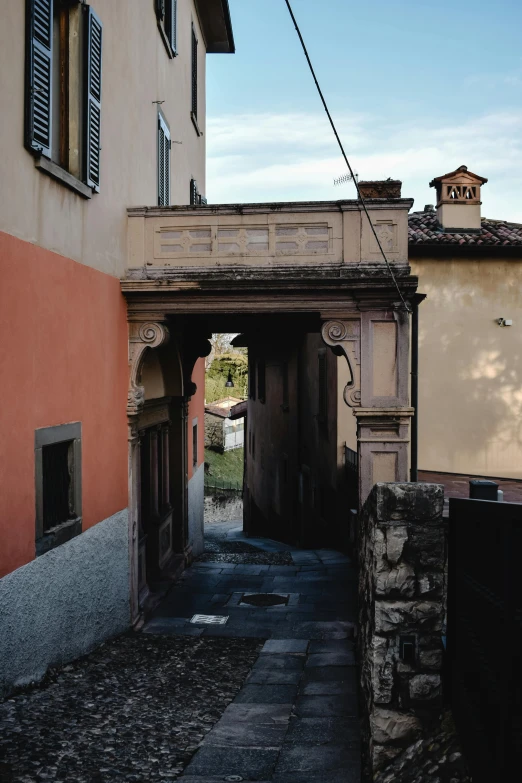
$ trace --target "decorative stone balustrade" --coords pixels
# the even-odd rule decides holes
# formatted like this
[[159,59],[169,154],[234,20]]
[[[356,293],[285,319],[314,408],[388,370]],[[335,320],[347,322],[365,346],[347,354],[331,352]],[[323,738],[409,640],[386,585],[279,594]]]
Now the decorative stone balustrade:
[[[129,209],[129,273],[139,269],[148,272],[215,266],[302,266],[356,264],[383,264],[382,256],[359,202],[354,200],[334,202],[298,202],[289,204],[227,205],[188,207],[146,207]],[[389,261],[407,267],[407,215],[412,200],[397,199],[377,199],[368,202],[370,216]]]

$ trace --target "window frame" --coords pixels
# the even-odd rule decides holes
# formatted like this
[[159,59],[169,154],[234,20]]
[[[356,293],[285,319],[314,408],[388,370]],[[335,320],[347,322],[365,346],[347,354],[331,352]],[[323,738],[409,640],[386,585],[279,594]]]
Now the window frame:
[[[99,182],[91,182],[87,172],[87,160],[89,156],[89,135],[86,120],[89,109],[89,99],[87,87],[90,63],[89,34],[90,19],[94,18],[99,25],[100,34],[99,63],[99,85],[101,90],[102,53],[101,49],[102,23],[86,0],[72,0],[62,8],[56,5],[56,0],[48,0],[50,38],[47,46],[38,35],[36,12],[42,10],[37,0],[26,0],[26,29],[25,52],[26,63],[25,84],[25,120],[24,143],[27,150],[34,156],[37,169],[85,199],[91,199],[94,192],[99,192]],[[35,51],[43,52],[49,59],[49,79],[46,103],[40,105],[39,112],[48,111],[48,144],[44,143],[35,136],[35,108],[39,99],[35,95],[38,76],[35,71],[36,64]],[[81,39],[80,48],[72,47],[69,29],[73,10],[82,16],[77,18],[77,30]],[[54,55],[54,29],[55,11],[61,15],[59,20],[61,45],[58,64]],[[59,149],[59,160],[54,159],[55,132],[53,118],[57,111],[60,118],[58,145]],[[78,93],[78,106],[69,103],[73,71]],[[76,145],[81,151],[78,161],[67,160],[71,147]],[[101,91],[98,106],[99,121],[98,130],[101,125]],[[77,128],[78,139],[70,138],[71,128]],[[60,74],[58,87],[55,83],[57,66]],[[38,23],[41,30],[41,20],[38,16]]]
[[192,22],[191,31],[191,105],[190,116],[198,137],[203,135],[199,127],[198,120],[199,93],[198,84],[198,59],[199,43],[194,22]]
[[199,433],[198,430],[198,418],[192,419],[192,466],[193,470],[196,470],[198,466],[199,453],[198,442]]
[[[155,9],[157,25],[169,59],[173,59],[178,55],[177,38],[177,0],[155,0]],[[168,18],[170,13],[171,17],[170,24]]]
[[[35,458],[35,555],[39,556],[57,547],[82,533],[82,429],[81,421],[36,429],[34,446]],[[75,516],[67,520],[48,531],[44,531],[44,488],[43,449],[48,446],[64,442],[70,443],[70,451],[72,466],[70,477],[72,485],[71,491]]]
[[[157,123],[157,186],[158,206],[163,207],[170,206],[171,186],[171,153],[172,145],[170,128],[162,111],[158,108]],[[166,147],[167,156],[165,162],[167,170],[167,182],[163,192],[161,190],[161,157],[164,152]],[[162,196],[166,198],[166,204],[161,201]],[[163,135],[163,143],[162,140],[162,133]]]

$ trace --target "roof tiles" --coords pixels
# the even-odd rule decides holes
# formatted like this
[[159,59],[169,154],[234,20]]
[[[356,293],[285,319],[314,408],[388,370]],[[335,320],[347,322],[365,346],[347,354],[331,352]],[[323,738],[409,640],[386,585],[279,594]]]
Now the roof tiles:
[[494,246],[498,247],[505,246],[522,248],[522,224],[511,223],[504,221],[482,218],[480,231],[468,233],[444,232],[437,220],[437,213],[432,211],[410,213],[408,220],[409,224],[409,246],[423,245],[482,246]]

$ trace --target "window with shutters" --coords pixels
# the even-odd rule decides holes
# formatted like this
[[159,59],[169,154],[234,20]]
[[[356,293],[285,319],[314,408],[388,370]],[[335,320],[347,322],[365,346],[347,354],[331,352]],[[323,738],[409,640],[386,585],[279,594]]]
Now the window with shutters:
[[171,59],[177,55],[177,0],[155,0],[155,8],[158,27],[168,55]]
[[158,114],[158,206],[168,206],[170,203],[170,157],[171,143],[170,130],[161,111]]
[[200,194],[196,180],[193,177],[190,181],[190,186],[189,203],[194,206],[207,205],[207,199]]
[[71,539],[82,531],[81,468],[81,422],[43,428],[35,430],[36,524],[36,555],[39,555]]
[[102,54],[102,23],[92,8],[80,0],[27,0],[26,85],[25,146],[36,156],[38,168],[88,198],[100,185]]
[[192,24],[191,51],[191,117],[198,136],[202,135],[198,123],[198,40],[194,26]]

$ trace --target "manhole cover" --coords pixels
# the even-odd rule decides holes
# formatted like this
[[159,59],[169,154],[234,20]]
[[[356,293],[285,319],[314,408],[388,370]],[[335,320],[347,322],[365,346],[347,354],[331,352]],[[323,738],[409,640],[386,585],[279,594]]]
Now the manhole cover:
[[191,618],[190,622],[194,624],[218,624],[222,625],[226,624],[228,620],[228,616],[216,616],[210,615],[196,614]]
[[282,595],[270,593],[256,594],[247,594],[249,593],[243,595],[240,603],[245,603],[257,607],[268,607],[287,604],[289,599],[289,595]]

